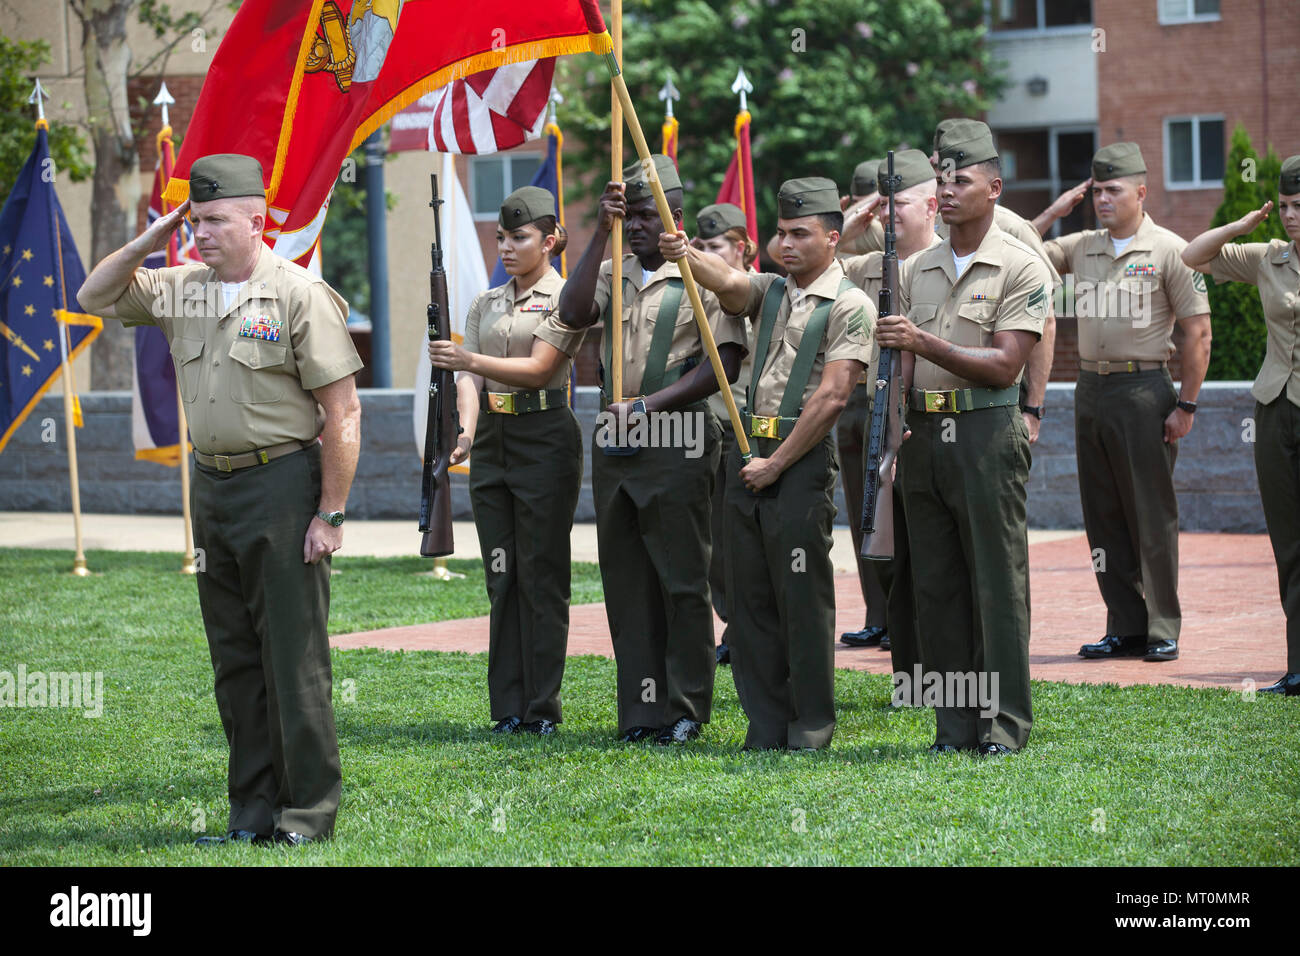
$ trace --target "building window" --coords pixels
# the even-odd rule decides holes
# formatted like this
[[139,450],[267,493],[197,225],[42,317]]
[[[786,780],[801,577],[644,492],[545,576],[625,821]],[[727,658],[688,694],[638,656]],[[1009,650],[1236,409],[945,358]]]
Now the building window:
[[1223,116],[1192,116],[1166,119],[1164,124],[1165,180],[1169,189],[1222,188],[1225,165],[1225,130]]
[[1162,24],[1174,24],[1194,22],[1215,21],[1220,20],[1220,0],[1159,0],[1158,13],[1158,21]]
[[1033,31],[1038,32],[1051,29],[1087,26],[1092,24],[1092,0],[992,0],[989,6],[989,29],[995,32],[1022,31]]
[[525,154],[476,156],[471,158],[471,205],[476,220],[496,220],[506,197],[516,189],[529,184],[539,168],[543,158],[540,153]]

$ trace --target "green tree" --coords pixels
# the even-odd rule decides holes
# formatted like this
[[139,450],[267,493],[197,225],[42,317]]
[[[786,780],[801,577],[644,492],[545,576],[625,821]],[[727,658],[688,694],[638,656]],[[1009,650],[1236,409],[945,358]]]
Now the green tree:
[[[1257,288],[1250,285],[1232,282],[1215,284],[1211,279],[1208,291],[1211,309],[1213,342],[1207,378],[1221,380],[1250,380],[1257,374],[1266,348],[1267,332]],[[1261,161],[1244,127],[1238,124],[1232,136],[1224,180],[1224,198],[1212,220],[1211,228],[1237,220],[1249,212],[1258,209],[1270,199],[1276,203],[1281,162],[1271,145]],[[1241,242],[1267,242],[1274,238],[1287,239],[1278,215],[1274,212],[1250,234],[1237,240]]]
[[[652,150],[659,149],[662,109],[657,94],[670,70],[682,96],[675,109],[681,124],[678,159],[689,210],[714,202],[734,147],[733,126],[739,100],[730,87],[742,65],[755,88],[749,99],[756,194],[761,229],[774,228],[776,193],[782,180],[799,175],[822,175],[834,179],[844,191],[856,163],[905,144],[929,150],[935,124],[946,115],[979,115],[1004,87],[984,44],[984,4],[979,0],[630,0],[625,4],[623,65],[630,93]],[[601,67],[590,56],[560,59],[559,89],[581,91],[566,104],[564,126],[574,131],[565,160],[590,177],[587,193],[600,193],[609,171],[609,87]],[[636,158],[629,136],[623,149],[629,162]]]
[[[7,197],[15,184],[17,176],[32,150],[34,139],[35,107],[27,102],[34,88],[33,76],[40,67],[50,59],[50,46],[43,40],[28,42],[0,36],[0,194]],[[88,177],[92,168],[88,161],[86,140],[75,128],[57,123],[49,131],[49,147],[57,170],[66,172],[72,181],[82,181]]]
[[[342,171],[331,196],[329,209],[322,232],[321,245],[322,276],[328,284],[347,300],[353,310],[369,316],[371,302],[368,253],[369,247],[366,211],[367,204],[365,148],[364,144],[353,151],[343,165]],[[393,210],[398,197],[385,189],[385,209]],[[385,162],[390,157],[385,152]]]

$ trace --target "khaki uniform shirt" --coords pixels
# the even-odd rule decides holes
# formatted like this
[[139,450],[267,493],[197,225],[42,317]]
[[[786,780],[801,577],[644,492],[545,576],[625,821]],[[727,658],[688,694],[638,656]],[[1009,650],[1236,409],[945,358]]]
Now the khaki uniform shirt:
[[[1031,331],[1040,337],[1051,302],[1050,277],[1046,266],[1031,248],[1003,232],[995,224],[990,227],[959,280],[949,239],[910,257],[900,265],[900,312],[921,329],[958,346],[992,348],[994,333],[1015,330]],[[983,383],[966,380],[918,355],[915,359],[912,386],[923,389],[942,389],[988,387]]]
[[[1049,271],[1053,292],[1062,285],[1062,279],[1052,260],[1047,253],[1043,239],[1033,224],[1008,208],[999,204],[994,207],[994,223],[1001,230],[1019,240],[1038,254]],[[940,219],[936,220],[936,234],[942,239],[947,239],[949,234],[949,226]]]
[[[676,262],[666,261],[644,282],[640,263],[634,254],[626,254],[623,263],[624,282],[622,339],[623,357],[623,397],[630,398],[640,395],[645,366],[658,317],[659,306],[668,288],[668,279],[682,275]],[[688,295],[683,288],[665,368],[671,369],[693,356],[704,362],[708,361]],[[717,346],[732,343],[747,348],[744,326],[738,317],[725,315],[715,294],[701,287],[697,287]],[[611,297],[612,260],[605,260],[601,265],[594,296],[594,303],[602,316]]]
[[[554,269],[548,269],[531,288],[521,293],[516,290],[516,278],[512,277],[503,285],[480,293],[472,302],[466,318],[464,346],[468,351],[500,358],[530,357],[534,339],[540,339],[573,359],[584,338],[585,330],[576,331],[559,322],[556,311],[564,280]],[[548,389],[567,388],[569,380],[569,364],[562,364],[544,387]],[[484,378],[487,390],[493,392],[520,391],[519,387]]]
[[1169,230],[1156,226],[1147,214],[1123,254],[1117,260],[1108,229],[1082,231],[1045,243],[1047,252],[1059,272],[1075,275],[1073,302],[1067,302],[1066,312],[1078,318],[1078,357],[1091,361],[1166,361],[1175,352],[1172,335],[1176,319],[1209,313],[1205,278],[1185,265],[1179,256],[1187,243]]
[[[878,308],[879,294],[884,281],[883,271],[884,250],[840,260],[847,276],[867,294],[870,302]],[[860,385],[876,380],[880,350],[878,344],[873,343],[872,359],[869,367],[860,380]],[[934,246],[943,242],[937,235],[932,235],[929,246]],[[901,307],[895,301],[895,310]]]
[[[746,338],[747,348],[736,381],[731,384],[731,391],[738,410],[745,409],[745,393],[752,376],[753,350],[756,325],[745,315],[736,317],[741,324]],[[731,425],[725,402],[720,391],[709,395],[707,402],[711,410],[725,428],[730,429]],[[750,275],[758,275],[758,271],[751,266],[745,271]]]
[[208,265],[192,264],[160,269],[137,269],[130,284],[113,307],[124,325],[158,325],[170,344],[194,448],[205,454],[234,454],[294,441],[309,441],[319,436],[326,417],[310,391],[349,376],[363,367],[346,327],[347,302],[317,276],[263,247],[250,278],[240,286],[233,302],[226,308],[218,276]]
[[[834,260],[826,270],[805,288],[797,289],[792,280],[787,279],[766,355],[754,357],[763,363],[750,410],[755,416],[778,416],[783,396],[806,327],[821,300],[832,300],[832,304],[821,343],[800,403],[801,407],[810,399],[820,385],[825,364],[836,360],[854,360],[866,365],[871,361],[877,309],[861,289],[856,287],[839,294],[839,285],[845,274],[838,260]],[[750,292],[744,313],[752,319],[756,339],[761,325],[764,294],[777,277],[771,274],[749,275]]]
[[1250,283],[1258,287],[1267,327],[1267,349],[1262,367],[1252,388],[1252,394],[1260,403],[1269,404],[1285,391],[1287,400],[1300,406],[1300,260],[1296,242],[1275,239],[1268,243],[1226,244],[1210,263],[1211,273],[1216,280],[1229,280]]

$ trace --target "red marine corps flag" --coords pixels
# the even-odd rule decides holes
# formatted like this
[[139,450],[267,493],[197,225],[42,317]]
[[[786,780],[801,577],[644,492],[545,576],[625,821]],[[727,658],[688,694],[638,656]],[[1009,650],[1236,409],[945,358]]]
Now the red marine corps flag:
[[612,48],[595,0],[564,0],[527,4],[511,0],[479,0],[469,5],[453,0],[245,0],[214,57],[164,198],[176,204],[188,196],[188,175],[192,160],[210,153],[244,153],[260,160],[267,178],[268,219],[265,238],[278,254],[307,265],[316,250],[329,196],[344,160],[368,135],[421,96],[470,75],[516,63],[581,52],[608,53]]

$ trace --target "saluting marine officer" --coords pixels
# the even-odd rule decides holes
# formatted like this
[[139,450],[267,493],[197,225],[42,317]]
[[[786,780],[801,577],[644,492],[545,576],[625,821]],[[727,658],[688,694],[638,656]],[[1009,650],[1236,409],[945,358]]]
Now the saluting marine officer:
[[943,174],[938,185],[939,212],[951,230],[948,239],[910,257],[900,269],[901,315],[882,317],[877,327],[878,346],[903,349],[903,381],[910,384],[910,438],[901,445],[898,470],[906,510],[921,653],[925,668],[944,676],[945,691],[936,703],[936,739],[931,751],[975,750],[982,755],[1006,754],[1025,746],[1032,722],[1028,658],[1029,624],[1025,490],[1029,467],[1029,434],[1019,410],[1019,378],[1042,329],[1049,308],[1050,276],[1034,250],[1001,231],[993,221],[1002,183],[999,158],[985,124],[961,121],[946,129],[939,153]]
[[1251,233],[1268,215],[1272,202],[1236,221],[1206,232],[1192,240],[1181,253],[1185,265],[1221,280],[1251,283],[1258,288],[1267,328],[1267,352],[1254,386],[1256,432],[1254,449],[1261,499],[1277,567],[1281,600],[1286,617],[1287,662],[1284,676],[1259,692],[1300,696],[1300,408],[1300,360],[1296,349],[1300,318],[1300,155],[1293,155],[1283,162],[1279,182],[1278,211],[1289,241],[1275,239],[1267,243],[1234,244],[1228,240]]
[[754,456],[743,468],[737,449],[728,465],[724,527],[731,620],[732,668],[738,694],[749,721],[746,748],[822,748],[830,744],[835,724],[833,660],[835,597],[830,555],[837,456],[830,432],[871,357],[875,306],[845,274],[834,254],[843,217],[835,184],[829,179],[811,177],[784,182],[778,195],[780,252],[789,279],[767,274],[743,275],[713,256],[688,248],[683,234],[661,236],[661,250],[672,260],[687,255],[700,284],[715,291],[727,313],[748,315],[756,324],[753,367],[745,416]]
[[[719,453],[719,427],[704,399],[718,389],[678,267],[661,256],[657,242],[662,227],[645,170],[639,162],[624,170],[625,183],[609,183],[601,198],[596,231],[561,293],[560,318],[568,326],[585,329],[604,316],[602,413],[593,436],[592,477],[601,572],[616,660],[619,734],[624,743],[655,737],[663,745],[695,739],[711,713],[715,655],[708,578],[710,554],[710,504]],[[632,398],[613,402],[611,328],[618,317],[610,316],[612,263],[602,259],[609,234],[618,219],[624,220],[629,253],[623,261],[623,390]],[[746,348],[740,320],[723,315],[715,296],[702,289],[701,296],[729,382],[735,380]],[[679,228],[682,220],[682,187],[673,162],[658,154],[652,163]],[[635,437],[670,434],[669,444]],[[687,446],[688,429],[695,441]]]
[[[738,206],[728,203],[706,206],[696,215],[696,234],[691,243],[694,247],[717,255],[733,268],[743,272],[756,272],[751,264],[757,256],[757,244],[748,234],[745,214]],[[711,539],[713,543],[710,564],[709,581],[713,608],[725,625],[728,621],[725,574],[725,550],[722,546],[722,523],[726,487],[725,468],[736,442],[725,403],[719,391],[708,396],[708,405],[721,426],[722,449],[715,475],[711,515]],[[747,379],[752,356],[747,352],[736,381],[730,387],[738,409],[744,406],[744,383]],[[729,664],[730,658],[726,628],[715,653],[718,664]],[[749,321],[741,316],[747,341],[750,335]]]
[[[1178,594],[1178,504],[1172,477],[1179,442],[1191,429],[1198,395],[1210,357],[1211,324],[1204,278],[1186,266],[1179,256],[1187,244],[1177,235],[1156,225],[1142,209],[1146,193],[1146,166],[1137,143],[1116,143],[1100,149],[1093,158],[1091,191],[1100,227],[1048,241],[1045,248],[1060,273],[1074,273],[1080,371],[1075,394],[1076,451],[1083,518],[1107,615],[1106,634],[1100,642],[1083,645],[1078,653],[1085,658],[1143,657],[1147,661],[1177,660],[1181,615]],[[1175,351],[1172,337],[1175,321],[1183,328],[1181,388],[1176,393],[1166,363]]]
[[586,334],[561,324],[555,314],[564,281],[550,263],[563,249],[568,237],[556,223],[554,195],[538,186],[526,186],[511,193],[500,208],[497,233],[498,252],[510,280],[477,296],[468,310],[463,348],[445,339],[429,343],[430,357],[436,367],[458,370],[458,403],[463,431],[450,462],[458,464],[473,450],[469,486],[491,607],[488,677],[493,732],[551,734],[562,719],[560,693],[566,657],[570,593],[570,536],[582,479],[583,452],[580,427],[567,399],[571,363]]
[[[262,246],[266,207],[261,165],[252,157],[219,153],[194,160],[189,177],[190,201],[155,221],[143,234],[98,264],[77,296],[85,308],[129,325],[157,324],[169,340],[197,461],[191,493],[195,542],[206,558],[196,582],[215,675],[215,697],[229,746],[229,822],[226,836],[201,838],[200,843],[269,839],[293,845],[332,835],[340,797],[341,775],[331,696],[331,664],[327,637],[330,555],[341,546],[343,513],[358,457],[360,408],[353,375],[362,365],[346,329],[347,304],[324,281]],[[146,256],[163,248],[189,209],[202,263],[159,269],[140,268]]]
[[[921,659],[916,641],[906,518],[901,493],[893,495],[894,557],[888,561],[861,558],[861,520],[866,447],[880,348],[875,344],[865,386],[859,386],[854,393],[864,392],[868,399],[855,419],[850,419],[853,400],[838,422],[837,433],[847,510],[868,614],[866,631],[841,635],[841,641],[852,646],[878,645],[890,651],[894,673],[912,674],[914,665]],[[896,250],[900,264],[916,253],[942,242],[934,230],[937,205],[935,176],[928,156],[920,150],[903,150],[895,154],[895,174],[899,179],[894,199]],[[875,306],[884,280],[884,252],[878,251],[840,259],[847,276],[865,292]],[[888,174],[887,161],[881,161],[877,170],[882,183]],[[887,205],[880,214],[888,216]]]

